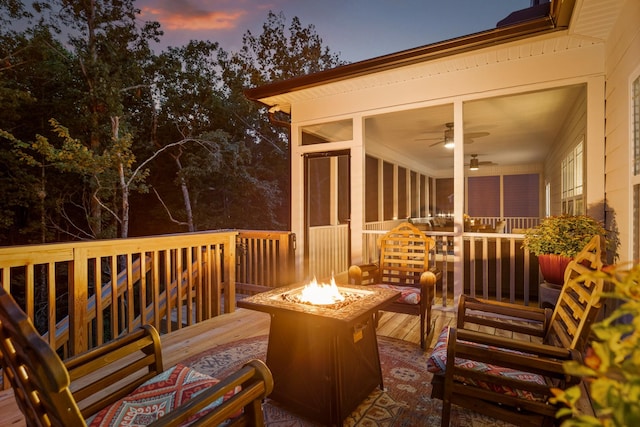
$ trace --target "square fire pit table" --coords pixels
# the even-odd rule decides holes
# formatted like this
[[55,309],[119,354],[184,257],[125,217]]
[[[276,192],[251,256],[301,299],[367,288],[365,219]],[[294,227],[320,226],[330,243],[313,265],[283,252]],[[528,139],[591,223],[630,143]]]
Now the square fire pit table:
[[305,285],[298,284],[274,289],[238,301],[237,306],[269,313],[271,320],[266,363],[272,372],[274,380],[274,389],[270,397],[298,414],[327,425],[342,426],[342,421],[378,386],[383,389],[383,383],[373,314],[400,296],[397,291],[363,286],[338,285],[340,292],[346,299],[331,305],[320,305],[298,302],[297,298]]

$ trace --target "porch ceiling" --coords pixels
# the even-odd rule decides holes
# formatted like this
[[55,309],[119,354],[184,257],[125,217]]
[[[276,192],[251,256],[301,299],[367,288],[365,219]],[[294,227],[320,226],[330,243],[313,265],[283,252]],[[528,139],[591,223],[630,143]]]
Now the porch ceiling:
[[[484,135],[472,138],[465,138],[465,163],[469,162],[470,154],[477,154],[480,162],[493,162],[489,165],[481,163],[481,167],[491,166],[504,167],[517,165],[542,163],[549,151],[564,120],[568,117],[584,86],[577,85],[529,93],[485,99],[464,103],[464,133]],[[447,122],[453,122],[453,109],[450,104],[378,115],[367,118],[365,124],[366,145],[371,152],[383,153],[394,152],[399,156],[404,156],[425,166],[435,173],[451,174],[453,169],[453,151],[445,148],[442,142]]]

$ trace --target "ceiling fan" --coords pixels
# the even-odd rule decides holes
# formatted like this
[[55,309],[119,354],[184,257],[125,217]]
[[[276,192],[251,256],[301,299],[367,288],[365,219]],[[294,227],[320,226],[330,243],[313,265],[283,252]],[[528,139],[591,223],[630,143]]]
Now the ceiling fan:
[[[449,122],[445,124],[446,128],[442,137],[428,138],[418,138],[415,140],[436,140],[438,141],[428,146],[431,147],[444,143],[444,147],[449,149],[453,149],[454,145],[454,137],[453,122]],[[464,143],[468,144],[472,143],[474,138],[484,137],[489,135],[489,132],[465,132],[465,138]]]
[[465,166],[469,166],[470,171],[471,170],[478,170],[480,165],[481,166],[497,165],[497,164],[491,161],[479,161],[477,157],[479,155],[475,154],[471,154],[471,158],[469,163],[465,163]]

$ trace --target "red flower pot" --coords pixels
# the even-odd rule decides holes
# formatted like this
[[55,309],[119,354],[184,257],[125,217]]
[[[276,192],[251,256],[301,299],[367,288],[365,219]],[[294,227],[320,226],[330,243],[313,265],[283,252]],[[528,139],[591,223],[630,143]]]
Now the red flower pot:
[[538,256],[539,266],[544,279],[546,282],[562,286],[564,282],[564,273],[569,263],[571,262],[572,258],[560,255],[552,254],[544,254]]

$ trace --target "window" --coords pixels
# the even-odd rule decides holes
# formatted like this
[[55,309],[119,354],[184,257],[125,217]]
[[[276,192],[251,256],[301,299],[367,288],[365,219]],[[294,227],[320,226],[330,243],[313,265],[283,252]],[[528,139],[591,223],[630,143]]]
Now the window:
[[632,87],[632,132],[633,148],[634,170],[634,175],[636,176],[640,175],[640,76],[634,80]]
[[633,259],[640,259],[640,165],[640,74],[640,70],[638,70],[631,86],[631,133],[633,164],[633,173],[631,178],[633,186],[633,214],[632,225]]
[[562,212],[568,214],[584,214],[583,189],[583,141],[581,140],[562,161]]
[[546,182],[545,187],[545,216],[547,217],[551,215],[551,186],[550,182]]

